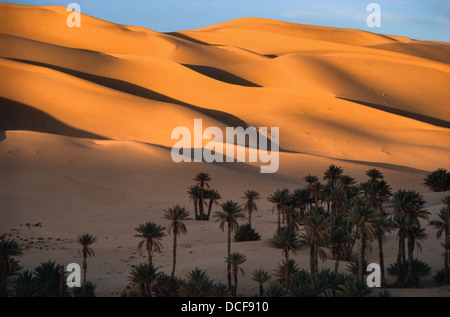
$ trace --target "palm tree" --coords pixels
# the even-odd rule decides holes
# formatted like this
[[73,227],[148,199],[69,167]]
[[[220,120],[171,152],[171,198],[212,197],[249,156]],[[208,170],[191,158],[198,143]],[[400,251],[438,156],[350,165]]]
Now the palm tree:
[[[222,211],[214,213],[216,218],[217,218],[216,222],[220,222],[220,228],[223,232],[226,224],[228,229],[227,242],[227,258],[230,258],[231,252],[231,233],[239,228],[238,219],[245,217],[242,212],[242,208],[237,204],[239,203],[229,200],[221,204]],[[232,290],[231,281],[231,263],[227,262],[227,278],[228,282],[227,286],[230,291]]]
[[438,168],[438,169],[428,174],[424,180],[424,181],[423,185],[433,192],[439,192],[446,191],[450,190],[450,174],[447,170],[442,168]]
[[161,275],[161,273],[157,272],[158,268],[156,268],[151,264],[144,263],[134,267],[130,274],[129,279],[139,291],[139,295],[147,297],[151,297],[153,293],[155,285],[158,283]]
[[[438,216],[441,220],[432,220],[428,223],[436,229],[437,229],[436,236],[437,240],[441,238],[444,232],[444,240],[450,240],[450,232],[449,228],[450,222],[450,218],[448,208],[445,207],[440,210]],[[444,274],[446,283],[450,283],[449,260],[449,254],[447,250],[444,253]],[[445,197],[450,199],[450,196]]]
[[394,225],[396,229],[398,229],[397,237],[398,239],[398,249],[396,265],[397,273],[397,284],[402,283],[402,278],[401,274],[403,266],[406,262],[406,253],[405,240],[407,236],[408,230],[411,226],[410,222],[411,222],[410,218],[403,214],[398,214],[393,217]]
[[206,271],[196,268],[191,270],[188,275],[187,281],[183,283],[181,290],[182,296],[195,297],[204,297],[215,296],[216,294],[214,283],[206,273]]
[[359,238],[359,252],[358,256],[359,272],[359,278],[362,282],[364,275],[364,269],[363,265],[364,261],[364,252],[366,243],[374,240],[375,236],[375,231],[373,223],[379,220],[379,214],[374,210],[368,206],[362,205],[364,206],[353,206],[349,211],[347,216],[348,220],[354,223],[356,228],[357,233]]
[[417,241],[422,241],[428,238],[428,236],[425,232],[425,229],[418,227],[411,227],[413,228],[409,228],[408,233],[408,266],[407,274],[405,280],[405,281],[409,282],[412,276],[412,265],[414,257],[413,256],[415,246],[417,245],[418,252],[419,251],[421,251],[421,246],[419,242]]
[[379,211],[383,211],[383,203],[389,200],[392,195],[391,189],[385,180],[380,180],[382,181],[372,182],[368,181],[360,184],[360,188],[370,204],[372,208]]
[[[285,263],[289,263],[289,251],[296,255],[296,249],[298,241],[298,236],[295,230],[287,227],[282,227],[276,234],[274,238],[275,244],[281,246],[283,253],[285,257]],[[289,274],[288,265],[285,265],[284,280],[285,285],[283,286],[287,289],[289,285]]]
[[176,259],[177,240],[177,236],[183,234],[187,234],[187,230],[185,225],[183,221],[189,217],[189,212],[184,209],[186,208],[177,205],[172,208],[167,209],[169,210],[164,210],[164,218],[171,221],[168,227],[169,235],[173,230],[173,260],[171,276],[173,277],[175,273]]
[[308,187],[312,185],[314,183],[319,181],[319,178],[317,176],[309,174],[310,175],[305,176],[303,179],[304,181],[308,183]]
[[362,279],[361,279],[350,275],[345,278],[344,285],[342,286],[342,290],[345,296],[350,297],[363,297],[369,295],[372,291]]
[[217,190],[213,189],[209,189],[211,190],[205,190],[204,194],[204,198],[209,200],[208,208],[208,212],[206,216],[205,220],[209,220],[213,204],[219,205],[218,200],[222,199],[221,195],[220,194]]
[[246,256],[238,252],[234,252],[230,254],[230,257],[226,258],[227,265],[231,265],[234,283],[234,286],[232,292],[233,296],[236,297],[237,293],[238,273],[240,272],[242,276],[245,276],[245,271],[239,266],[242,264],[247,260]]
[[[443,243],[441,243],[441,245],[444,249],[444,256],[445,254],[449,255],[450,253],[450,238]],[[443,266],[448,268],[450,265],[450,256],[448,256],[446,265]],[[447,274],[447,283],[449,283],[450,278]]]
[[36,275],[36,280],[39,286],[39,296],[48,297],[57,297],[60,293],[61,268],[61,266],[54,261],[48,261],[42,263],[34,269],[35,277]]
[[326,171],[325,170],[323,180],[325,180],[327,181],[329,185],[334,186],[332,187],[337,186],[338,181],[341,176],[343,172],[343,169],[340,167],[334,165],[330,165]]
[[255,202],[255,200],[259,199],[261,198],[258,192],[257,192],[253,190],[248,190],[244,192],[244,197],[241,198],[246,199],[246,200],[244,204],[244,209],[248,214],[248,220],[251,227],[251,216],[253,211],[257,211],[257,206]]
[[372,224],[375,230],[375,238],[377,239],[379,252],[379,261],[381,273],[381,283],[385,285],[385,271],[384,260],[383,245],[386,240],[385,234],[390,232],[394,228],[394,224],[392,220],[388,216],[386,213],[379,213],[379,219]]
[[135,235],[135,237],[144,238],[138,245],[138,249],[141,251],[144,244],[146,245],[147,254],[148,258],[148,264],[152,266],[152,258],[153,252],[161,252],[162,245],[161,242],[162,239],[165,235],[164,231],[166,227],[162,227],[153,222],[147,222],[149,223],[139,225],[135,230],[141,234]]
[[403,214],[407,216],[413,220],[413,225],[420,226],[418,219],[420,218],[424,219],[428,219],[429,212],[424,209],[425,202],[422,195],[414,191],[408,190],[409,191],[400,189],[393,196],[391,203],[391,207],[393,207],[392,215],[394,216],[397,214]]
[[[403,239],[398,243],[402,246],[401,255],[403,262],[400,258],[400,249],[399,251],[399,255],[397,259],[397,269],[401,272],[402,266],[406,265],[406,256],[405,239],[408,238],[408,245],[409,251],[414,247],[415,241],[414,243],[415,237],[411,235],[414,233],[414,228],[420,228],[419,218],[428,219],[429,212],[424,209],[425,202],[422,195],[414,191],[399,189],[393,196],[391,203],[393,210],[392,215],[398,219],[397,223],[402,226],[399,229],[399,239]],[[406,276],[408,279],[405,279],[401,282],[408,282],[408,281],[411,276],[411,270],[412,260],[408,260],[408,272]],[[400,218],[397,216],[405,216],[407,219]],[[398,278],[402,278],[399,275]]]
[[348,200],[351,190],[352,186],[356,184],[356,182],[354,178],[348,175],[342,175],[339,180],[339,185],[343,188],[345,195],[345,196]]
[[200,187],[197,185],[193,185],[191,186],[190,186],[187,192],[188,195],[190,199],[194,204],[195,216],[195,220],[197,220],[199,219],[198,210],[198,205],[200,198]]
[[331,232],[329,239],[329,246],[332,255],[335,259],[335,268],[333,272],[338,273],[339,264],[340,260],[345,259],[348,253],[347,249],[347,245],[350,239],[350,237],[347,232],[340,228],[339,228]]
[[[318,208],[318,203],[317,198],[318,200],[318,195],[320,192],[320,187],[321,187],[318,176],[312,175],[308,175],[303,178],[305,182],[309,183],[308,184],[307,188],[311,195],[311,197],[314,197],[316,208]],[[312,207],[311,205],[310,208]]]
[[311,185],[311,192],[314,198],[315,205],[316,211],[319,207],[318,202],[322,197],[323,195],[322,193],[323,187],[321,183],[320,182],[316,182]]
[[286,189],[279,189],[266,199],[270,202],[276,205],[273,208],[275,209],[276,207],[278,219],[277,226],[277,231],[279,231],[281,226],[281,222],[280,220],[281,214],[283,211],[284,205],[289,198],[289,190],[285,188]]
[[383,179],[384,177],[382,173],[378,169],[374,168],[368,170],[364,173],[369,177],[369,182],[372,183],[376,183]]
[[305,233],[301,236],[306,243],[310,246],[310,270],[312,275],[318,273],[318,261],[319,255],[323,260],[327,258],[326,257],[325,253],[320,247],[326,245],[327,241],[327,233],[330,223],[328,218],[324,214],[313,211],[312,210],[305,218],[303,222]]
[[16,256],[20,256],[23,254],[21,248],[17,242],[13,240],[5,239],[3,236],[0,240],[0,286],[6,286],[6,280],[8,276],[14,273],[19,270],[18,263],[12,257]]
[[197,183],[196,185],[198,186],[200,190],[199,209],[199,220],[205,220],[204,209],[203,202],[204,204],[204,193],[205,185],[208,189],[210,187],[209,186],[208,182],[212,180],[208,173],[203,172],[199,172],[194,179]]
[[296,211],[296,203],[294,195],[288,194],[288,197],[284,204],[283,209],[284,213],[283,211],[284,218],[286,221],[286,226],[291,229],[293,230],[297,230],[298,228],[298,215]]
[[39,296],[40,289],[36,279],[33,275],[29,270],[25,270],[15,278],[12,291],[12,295],[15,297],[35,297]]
[[312,201],[310,197],[310,191],[307,189],[295,189],[292,194],[291,196],[294,201],[294,204],[295,208],[299,208],[300,214],[300,221],[302,221],[304,217],[304,216],[308,203],[311,203]]
[[78,252],[78,255],[83,257],[83,287],[82,285],[83,294],[86,295],[86,281],[87,263],[86,259],[95,255],[94,251],[93,250],[90,246],[91,245],[97,241],[97,238],[89,234],[82,234],[84,235],[80,235],[77,237],[77,241],[81,246],[81,247]]
[[252,280],[254,280],[258,285],[259,293],[259,297],[262,297],[264,293],[264,283],[268,282],[271,278],[271,276],[267,271],[260,269],[256,269],[252,274]]
[[334,214],[336,214],[340,211],[343,211],[344,207],[346,204],[347,200],[346,193],[343,188],[339,187],[330,187],[329,199],[331,203],[331,209]]
[[280,284],[273,282],[264,290],[264,296],[267,297],[282,297],[284,294],[284,290],[282,286]]

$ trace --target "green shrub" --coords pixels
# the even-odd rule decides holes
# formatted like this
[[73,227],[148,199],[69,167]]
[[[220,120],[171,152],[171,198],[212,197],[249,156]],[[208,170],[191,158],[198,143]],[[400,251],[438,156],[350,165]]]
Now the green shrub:
[[245,225],[240,225],[238,230],[235,232],[234,239],[236,242],[251,241],[256,241],[261,239],[261,236],[252,228],[250,224],[243,224]]

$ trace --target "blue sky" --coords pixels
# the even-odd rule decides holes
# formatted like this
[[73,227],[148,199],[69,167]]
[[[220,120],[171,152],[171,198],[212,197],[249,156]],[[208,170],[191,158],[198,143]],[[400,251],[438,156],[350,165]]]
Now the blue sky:
[[[223,0],[82,0],[75,1],[48,0],[7,0],[3,2],[31,5],[57,5],[66,6],[73,1],[80,4],[82,13],[113,22],[121,24],[142,26],[160,32],[166,32],[200,28],[206,26],[223,22],[240,17],[259,17],[297,23],[344,28],[360,29],[383,34],[407,36],[416,39],[450,42],[450,0],[374,0],[370,1],[358,0]],[[367,5],[373,2],[378,3],[381,7],[381,27],[367,27],[366,18],[371,13],[366,11]]]

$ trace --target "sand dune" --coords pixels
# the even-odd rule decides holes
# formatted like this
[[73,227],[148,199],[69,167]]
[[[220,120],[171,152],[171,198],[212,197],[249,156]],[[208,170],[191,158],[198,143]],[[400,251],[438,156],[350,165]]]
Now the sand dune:
[[[127,259],[136,242],[132,236],[135,225],[149,220],[160,221],[162,210],[176,203],[190,206],[185,193],[195,174],[201,170],[209,172],[224,199],[238,199],[246,188],[253,188],[265,197],[277,188],[287,187],[293,189],[305,185],[301,178],[308,174],[321,175],[329,164],[341,165],[346,172],[361,181],[365,179],[364,171],[372,167],[380,168],[394,189],[406,187],[425,192],[422,183],[425,174],[440,167],[448,168],[450,155],[450,114],[448,100],[450,93],[450,45],[446,43],[418,41],[403,37],[374,34],[358,30],[340,29],[295,24],[256,18],[239,19],[196,30],[161,33],[140,27],[119,25],[82,14],[82,28],[66,27],[67,10],[60,6],[33,7],[0,3],[0,167],[2,176],[0,185],[4,208],[1,215],[0,234],[27,222],[45,221],[45,235],[65,237],[68,249],[57,254],[62,261],[72,252],[74,236],[80,233],[80,227],[70,227],[74,221],[100,236],[99,252],[116,271],[104,276],[100,258],[94,265],[94,272],[104,281],[96,280],[103,292],[124,285],[129,266],[140,258]],[[170,158],[170,149],[176,141],[170,139],[172,129],[183,126],[193,130],[194,118],[203,118],[203,128],[214,126],[224,130],[228,126],[280,127],[280,168],[276,174],[259,174],[259,163],[174,163]],[[221,233],[203,247],[195,244],[219,229],[215,223],[201,224],[191,221],[192,235],[186,243],[182,271],[205,264],[217,279],[223,278],[223,269],[194,258],[225,247]],[[269,247],[267,241],[272,234],[274,220],[269,203],[263,200],[257,230],[264,234],[259,246],[242,244],[238,247],[255,257],[270,252],[273,256],[266,264],[273,267],[281,256],[278,251]],[[429,246],[434,268],[440,268],[439,243],[434,240]],[[434,212],[438,211],[442,195],[427,194]],[[170,265],[170,254],[166,250],[160,263],[166,268]],[[117,244],[110,244],[112,238],[124,248],[108,257]],[[35,262],[38,250],[25,260],[30,267]],[[297,257],[303,266],[307,266],[306,255]],[[119,266],[112,264],[118,256],[123,260]],[[252,260],[247,271],[259,264]],[[243,284],[249,287],[252,283],[248,277]],[[106,222],[99,233],[98,222]],[[392,250],[387,259],[396,256]]]

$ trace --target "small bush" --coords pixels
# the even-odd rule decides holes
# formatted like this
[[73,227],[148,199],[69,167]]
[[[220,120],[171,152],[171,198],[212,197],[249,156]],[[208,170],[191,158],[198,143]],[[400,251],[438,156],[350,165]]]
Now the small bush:
[[250,224],[243,224],[245,225],[240,225],[238,230],[237,230],[235,234],[234,239],[236,242],[251,241],[257,241],[261,239],[261,236],[252,228]]
[[412,275],[410,281],[405,281],[407,273],[408,265],[408,261],[401,265],[399,273],[397,271],[397,263],[391,264],[387,269],[388,274],[394,277],[397,277],[401,283],[408,285],[408,284],[412,284],[418,287],[419,285],[420,278],[426,276],[430,275],[432,271],[431,267],[425,262],[422,261],[415,258],[412,263]]

